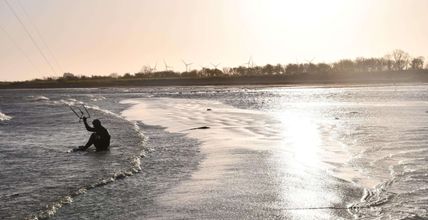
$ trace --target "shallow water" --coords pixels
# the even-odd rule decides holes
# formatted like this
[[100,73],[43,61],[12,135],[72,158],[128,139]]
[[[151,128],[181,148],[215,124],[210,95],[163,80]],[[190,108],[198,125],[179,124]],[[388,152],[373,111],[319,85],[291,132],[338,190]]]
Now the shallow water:
[[[0,159],[1,174],[0,195],[2,203],[0,210],[1,218],[23,218],[31,216],[46,216],[54,213],[57,207],[70,202],[73,196],[108,180],[113,176],[126,172],[133,172],[137,160],[142,150],[142,142],[144,138],[135,124],[123,119],[119,115],[99,107],[96,102],[90,100],[93,98],[92,90],[14,90],[1,91],[1,110],[5,115],[10,115],[11,119],[2,121],[0,129]],[[79,103],[86,103],[94,118],[101,118],[102,122],[108,125],[109,131],[115,138],[112,142],[112,151],[102,153],[88,152],[66,153],[69,149],[85,144],[89,135],[79,123],[77,118],[70,110],[68,105],[79,105]]]
[[[7,219],[52,215],[54,219],[86,218],[119,219],[157,219],[208,218],[212,219],[261,218],[321,219],[360,218],[385,218],[400,219],[412,217],[427,217],[428,199],[426,195],[428,146],[428,85],[402,85],[341,88],[285,87],[221,87],[78,89],[38,90],[0,90],[0,166],[1,170],[0,197],[0,218]],[[112,150],[104,155],[95,152],[67,154],[66,150],[84,143],[89,135],[67,106],[86,104],[94,118],[100,118],[112,135]],[[207,125],[209,129],[191,129]]]

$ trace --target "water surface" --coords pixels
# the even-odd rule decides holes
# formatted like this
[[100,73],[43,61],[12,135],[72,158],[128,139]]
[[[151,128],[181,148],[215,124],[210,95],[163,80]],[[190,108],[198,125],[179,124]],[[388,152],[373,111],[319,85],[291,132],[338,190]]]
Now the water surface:
[[[124,219],[241,218],[337,219],[382,217],[396,219],[427,217],[427,187],[428,85],[403,85],[338,88],[295,87],[215,87],[72,89],[38,90],[0,90],[0,200],[0,218],[5,219],[20,219],[33,216],[51,216],[55,219],[85,218]],[[89,135],[68,106],[88,105],[93,118],[100,118],[112,135],[112,151],[105,153],[86,152],[74,154],[65,153],[69,148],[84,144]],[[208,129],[191,129],[207,125]]]

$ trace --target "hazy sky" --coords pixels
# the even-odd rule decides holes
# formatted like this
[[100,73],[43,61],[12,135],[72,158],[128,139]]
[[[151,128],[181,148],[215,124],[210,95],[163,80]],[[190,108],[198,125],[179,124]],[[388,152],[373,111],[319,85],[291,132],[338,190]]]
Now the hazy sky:
[[[0,0],[0,81],[32,79],[38,77],[62,75],[63,71],[77,74],[102,75],[113,73],[139,72],[143,65],[157,65],[158,70],[164,69],[163,59],[176,70],[184,70],[183,60],[194,63],[191,68],[199,68],[215,63],[221,63],[220,67],[242,65],[252,56],[255,64],[302,62],[314,59],[314,62],[328,62],[343,58],[368,57],[380,57],[394,49],[400,48],[415,56],[428,56],[428,0],[250,0],[31,0]],[[42,52],[41,54],[9,7],[7,1],[15,11]]]

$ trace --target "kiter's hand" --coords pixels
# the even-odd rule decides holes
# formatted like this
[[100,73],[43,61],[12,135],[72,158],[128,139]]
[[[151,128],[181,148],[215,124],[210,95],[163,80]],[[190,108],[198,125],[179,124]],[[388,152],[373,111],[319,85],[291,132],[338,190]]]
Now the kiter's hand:
[[82,118],[85,122],[87,119],[84,115]]

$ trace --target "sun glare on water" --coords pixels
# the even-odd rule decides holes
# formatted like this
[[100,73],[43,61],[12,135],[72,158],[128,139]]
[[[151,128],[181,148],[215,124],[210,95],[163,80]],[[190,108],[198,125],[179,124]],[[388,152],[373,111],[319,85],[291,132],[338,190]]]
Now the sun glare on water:
[[311,120],[310,118],[297,115],[293,113],[289,114],[283,113],[279,117],[283,126],[283,135],[285,144],[290,147],[290,150],[293,155],[293,158],[296,162],[296,169],[305,169],[305,167],[314,167],[318,166],[320,162],[320,158],[318,157],[318,153],[321,143],[320,131],[316,123]]

